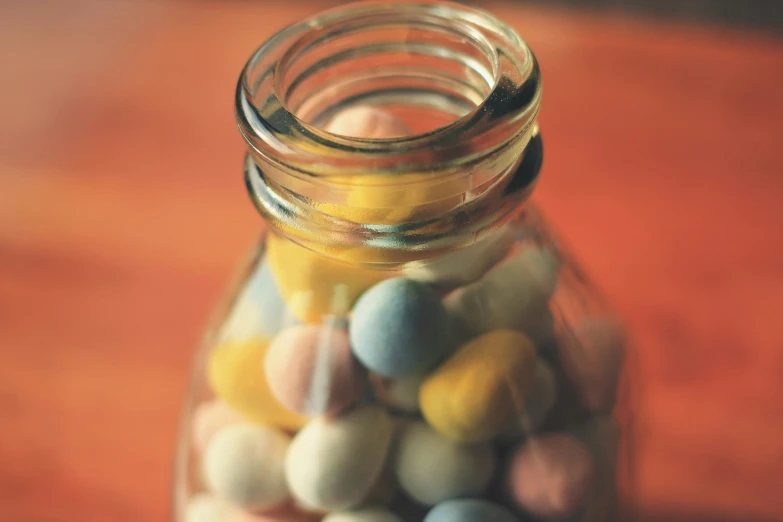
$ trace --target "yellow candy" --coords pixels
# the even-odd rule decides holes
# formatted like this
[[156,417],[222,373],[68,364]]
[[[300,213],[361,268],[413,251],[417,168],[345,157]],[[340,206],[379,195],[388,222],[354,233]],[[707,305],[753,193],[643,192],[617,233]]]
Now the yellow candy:
[[475,443],[489,440],[501,433],[520,416],[524,409],[525,398],[533,383],[536,365],[536,352],[533,344],[523,333],[510,330],[496,330],[476,338],[462,346],[456,353],[425,380],[420,389],[420,402],[423,415],[433,428],[450,439],[465,443]]
[[250,420],[289,430],[298,430],[308,419],[288,410],[275,399],[266,381],[264,370],[264,362],[269,342],[263,339],[256,339],[222,345],[218,347],[210,354],[207,371],[210,385],[217,396],[239,413]]
[[384,272],[338,262],[303,247],[277,234],[270,233],[267,240],[267,253],[271,269],[279,289],[292,314],[301,321],[319,324],[326,315],[345,315],[359,296],[367,289],[388,276]]
[[[333,216],[364,224],[381,224],[394,225],[441,214],[453,208],[462,201],[462,193],[465,189],[461,188],[460,181],[432,181],[433,175],[425,172],[400,175],[394,175],[393,182],[389,176],[369,175],[331,177],[330,183],[334,183],[334,189],[345,191],[345,205],[322,205],[321,210]],[[325,130],[340,135],[374,139],[387,139],[410,135],[411,131],[397,115],[380,108],[360,105],[342,110],[325,126]]]
[[330,215],[358,223],[369,224],[397,225],[439,216],[459,205],[463,199],[458,181],[426,183],[431,174],[410,174],[397,176],[390,187],[388,178],[380,179],[376,176],[357,176],[350,178],[341,178],[332,180],[338,183],[343,183],[349,187],[345,205],[324,205],[322,210]]

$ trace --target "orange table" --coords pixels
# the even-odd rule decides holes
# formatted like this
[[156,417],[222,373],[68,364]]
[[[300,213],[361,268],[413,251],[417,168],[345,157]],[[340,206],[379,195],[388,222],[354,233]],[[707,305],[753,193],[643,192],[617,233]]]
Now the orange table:
[[[212,304],[261,225],[243,189],[241,168],[243,145],[233,121],[233,91],[238,72],[254,47],[278,27],[332,2],[187,2],[11,2],[0,7],[0,62],[3,68],[0,155],[0,522],[73,521],[166,521],[171,463],[179,407],[192,352]],[[542,121],[547,157],[537,199],[633,327],[645,391],[639,406],[644,436],[639,453],[639,499],[650,518],[750,522],[783,519],[783,402],[779,397],[783,363],[783,305],[783,246],[779,239],[783,218],[780,138],[783,125],[783,41],[742,33],[489,3],[488,7],[522,31],[539,57],[546,81]]]

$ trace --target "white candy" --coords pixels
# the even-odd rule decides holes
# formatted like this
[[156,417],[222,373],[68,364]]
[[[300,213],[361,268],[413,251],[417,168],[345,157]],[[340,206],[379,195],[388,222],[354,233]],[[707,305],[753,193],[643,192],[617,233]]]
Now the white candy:
[[557,384],[555,375],[549,363],[540,358],[537,361],[536,370],[532,387],[525,400],[525,409],[520,419],[509,428],[500,438],[505,441],[512,441],[536,431],[541,425],[554,405],[557,397]]
[[205,493],[200,493],[190,498],[185,510],[184,522],[221,522],[226,521],[233,517],[235,510],[223,500],[213,495]]
[[415,375],[400,379],[396,379],[376,380],[375,383],[378,397],[381,402],[393,409],[409,413],[414,413],[420,411],[419,402],[419,391],[421,384],[427,375]]
[[448,295],[444,301],[447,309],[453,315],[458,318],[472,335],[478,335],[497,329],[510,328],[524,331],[537,328],[537,321],[531,326],[531,316],[539,316],[555,289],[559,264],[557,257],[553,252],[536,247],[530,246],[517,255],[499,265],[480,281],[455,291]]
[[335,420],[317,418],[311,421],[294,437],[286,457],[285,465],[286,477],[293,496],[299,505],[311,510],[330,511],[349,509],[361,503],[371,490],[382,471],[392,439],[393,423],[381,407],[365,406],[356,409]]
[[413,499],[423,504],[431,506],[445,500],[482,494],[489,485],[495,466],[495,456],[490,444],[461,445],[443,437],[423,422],[415,422],[406,426],[401,435],[394,460],[395,474],[401,488]]
[[263,509],[277,505],[287,499],[289,495],[283,471],[283,462],[290,440],[288,436],[273,428],[259,425],[239,424],[226,427],[213,436],[206,448],[203,461],[204,479],[211,490],[236,506],[245,509]]
[[387,510],[380,508],[367,508],[353,511],[335,512],[330,514],[323,518],[321,522],[403,522],[402,518]]
[[508,227],[489,235],[470,246],[430,259],[408,263],[403,268],[403,275],[408,278],[443,288],[452,288],[469,284],[478,280],[496,263],[506,254],[513,238]]

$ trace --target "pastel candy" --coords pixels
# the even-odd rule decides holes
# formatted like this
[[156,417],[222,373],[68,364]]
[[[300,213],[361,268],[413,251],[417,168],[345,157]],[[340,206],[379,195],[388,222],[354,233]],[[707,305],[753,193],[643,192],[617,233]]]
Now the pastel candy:
[[297,429],[306,423],[306,418],[289,410],[279,403],[272,393],[265,377],[264,364],[269,342],[262,339],[248,341],[229,343],[217,347],[209,355],[207,371],[209,383],[214,393],[234,410],[250,420],[290,430]]
[[450,319],[438,295],[423,284],[404,278],[394,278],[382,282],[374,286],[362,295],[354,307],[350,328],[350,339],[355,354],[361,363],[372,371],[386,377],[399,378],[426,372],[448,355],[452,348],[451,344]]
[[422,422],[414,422],[407,425],[402,432],[394,459],[395,475],[402,490],[415,500],[425,505],[434,505],[448,499],[481,495],[490,483],[495,466],[495,456],[490,444],[462,445],[447,439]]
[[230,520],[236,515],[236,509],[226,502],[218,497],[208,493],[199,493],[188,500],[184,513],[184,522],[221,522]]
[[522,333],[511,330],[496,330],[476,338],[462,346],[455,354],[431,374],[423,383],[420,390],[420,403],[424,418],[440,433],[453,440],[465,443],[472,443],[490,440],[508,428],[524,411],[526,397],[533,384],[536,366],[536,351],[530,340]]
[[460,249],[434,258],[407,263],[403,268],[403,275],[408,278],[423,282],[435,287],[448,289],[473,283],[479,279],[509,251],[513,238],[508,228],[504,228],[492,233],[469,246]]
[[272,337],[284,327],[296,323],[295,318],[288,312],[285,303],[278,290],[270,269],[269,263],[264,262],[257,270],[250,274],[243,290],[229,314],[219,334],[221,342],[232,340],[246,340],[260,337],[268,339]]
[[366,373],[354,359],[350,347],[347,332],[338,326],[326,324],[320,326],[303,324],[283,330],[271,342],[265,361],[266,376],[273,395],[287,408],[304,415],[335,414],[356,402],[366,381]]
[[[430,173],[396,174],[392,184],[388,178],[375,175],[357,175],[342,177],[335,176],[330,180],[333,192],[341,188],[344,192],[344,204],[326,204],[320,209],[331,215],[362,224],[399,224],[429,216],[438,215],[455,207],[462,202],[462,188],[459,180],[434,180]],[[374,107],[356,106],[344,110],[335,115],[333,119],[324,126],[331,133],[358,138],[375,139],[398,138],[412,134],[404,122],[391,113]]]
[[372,139],[384,139],[400,137],[408,135],[410,131],[403,121],[386,111],[366,106],[353,106],[340,111],[325,125],[325,130],[331,133],[345,136]]
[[383,272],[341,262],[303,247],[286,238],[271,232],[267,238],[267,254],[270,266],[278,287],[292,314],[302,322],[319,323],[326,316],[335,316],[340,317],[346,314],[355,301],[365,290],[386,277]]
[[445,304],[450,313],[459,319],[468,331],[476,336],[492,330],[508,328],[533,333],[538,337],[538,321],[531,321],[530,316],[542,317],[542,310],[555,290],[559,265],[558,257],[549,250],[531,246],[497,266],[480,281],[452,292],[445,300]]
[[451,500],[441,503],[436,506],[428,513],[423,522],[519,522],[513,514],[503,507],[493,503],[484,500],[472,499],[461,499],[457,500]]
[[573,330],[562,333],[556,347],[565,372],[574,384],[581,400],[592,411],[605,412],[611,410],[615,402],[620,374],[624,357],[625,337],[622,326],[616,319],[608,317],[596,317],[582,320],[573,326]]
[[529,439],[514,452],[508,472],[507,484],[512,497],[518,506],[529,513],[547,520],[559,520],[573,516],[585,506],[595,485],[595,466],[593,458],[585,446],[574,437],[566,434],[551,434]]
[[351,511],[335,512],[330,514],[323,518],[321,522],[403,522],[402,518],[389,511],[382,508],[372,507]]
[[378,398],[381,402],[394,410],[407,413],[414,413],[419,411],[419,392],[421,384],[427,375],[414,375],[398,379],[387,379],[376,376],[372,381]]
[[283,471],[283,463],[290,440],[288,436],[276,429],[266,426],[246,424],[227,426],[215,435],[208,444],[203,457],[203,466],[204,480],[211,490],[235,506],[245,509],[256,510],[265,509],[279,504],[286,500],[289,495]]
[[312,515],[297,510],[289,505],[285,505],[265,511],[261,514],[246,511],[236,508],[218,496],[208,493],[198,493],[189,500],[185,510],[184,522],[314,522],[318,519]]
[[510,440],[528,435],[538,430],[555,404],[557,397],[557,382],[554,372],[549,364],[541,358],[538,357],[532,387],[525,400],[524,410],[519,418],[503,434],[503,439]]
[[199,453],[203,452],[213,435],[226,426],[243,422],[243,417],[233,410],[221,400],[216,399],[211,401],[199,404],[194,411],[192,424],[193,428],[193,443],[195,450]]
[[285,466],[287,480],[292,493],[298,504],[306,509],[327,511],[346,510],[356,506],[366,498],[382,472],[392,439],[393,425],[391,420],[381,408],[373,406],[362,406],[332,421],[320,417],[312,420],[294,437],[286,457]]

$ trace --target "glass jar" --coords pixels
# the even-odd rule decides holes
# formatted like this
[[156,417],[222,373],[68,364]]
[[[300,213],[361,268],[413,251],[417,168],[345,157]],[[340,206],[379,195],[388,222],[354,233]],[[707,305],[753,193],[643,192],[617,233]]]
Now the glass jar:
[[268,226],[198,351],[177,454],[174,504],[176,521],[468,522],[541,520],[618,521],[620,485],[627,481],[627,463],[621,451],[628,432],[628,410],[619,406],[625,340],[621,325],[528,200],[539,176],[543,151],[536,119],[541,101],[541,73],[532,52],[510,28],[487,13],[458,4],[434,1],[349,4],[286,28],[259,47],[242,72],[235,97],[238,126],[249,147],[244,170],[247,190]]

